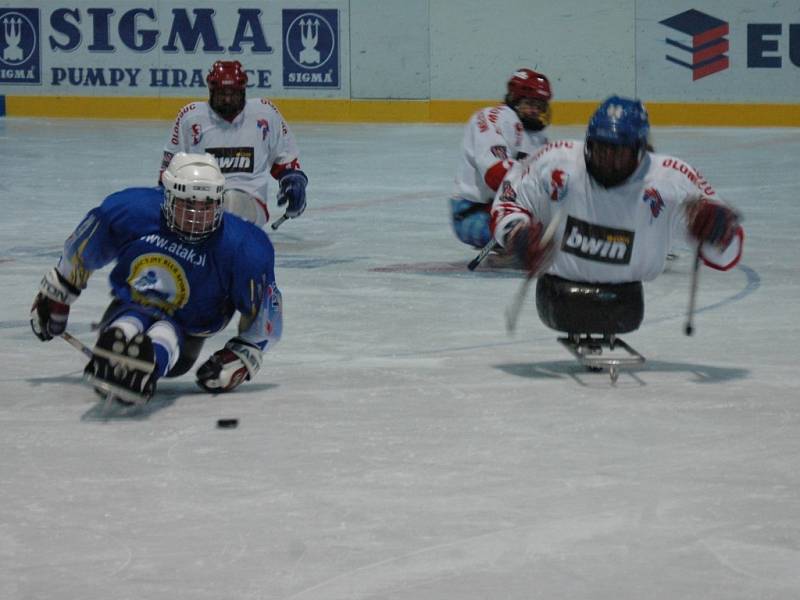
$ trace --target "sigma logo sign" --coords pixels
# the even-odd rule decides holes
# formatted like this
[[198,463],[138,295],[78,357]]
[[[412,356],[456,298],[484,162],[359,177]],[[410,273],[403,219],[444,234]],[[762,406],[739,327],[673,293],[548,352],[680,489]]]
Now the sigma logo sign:
[[339,88],[339,45],[338,10],[334,9],[315,10],[305,9],[284,9],[282,13],[283,27],[283,85],[287,88]]
[[41,84],[40,44],[39,10],[28,8],[15,9],[11,8],[0,8],[0,84]]
[[729,26],[727,22],[697,10],[691,9],[659,22],[672,30],[666,39],[670,54],[666,54],[666,60],[691,70],[694,81],[721,71],[729,67],[729,57],[725,54],[729,49],[729,42],[725,37],[729,32]]

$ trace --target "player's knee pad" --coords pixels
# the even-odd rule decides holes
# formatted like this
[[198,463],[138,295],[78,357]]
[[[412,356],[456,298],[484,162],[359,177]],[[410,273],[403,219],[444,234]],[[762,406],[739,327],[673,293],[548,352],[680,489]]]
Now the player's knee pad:
[[473,202],[462,199],[450,199],[451,216],[454,232],[457,238],[464,243],[480,249],[491,240],[490,225],[490,212],[491,205]]
[[159,320],[151,325],[146,332],[153,342],[156,354],[159,375],[164,375],[173,368],[178,359],[180,348],[180,335],[175,325],[168,321],[164,320]]
[[536,298],[537,313],[545,325],[555,330],[575,334],[619,334],[635,331],[643,321],[644,305],[643,291],[641,282],[632,282],[616,284],[588,283],[571,281],[549,274],[537,279]]

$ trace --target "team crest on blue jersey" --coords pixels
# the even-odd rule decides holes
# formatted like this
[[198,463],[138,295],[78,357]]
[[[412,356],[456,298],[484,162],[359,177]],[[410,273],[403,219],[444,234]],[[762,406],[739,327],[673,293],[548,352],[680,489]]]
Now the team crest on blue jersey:
[[0,8],[0,84],[41,84],[40,36],[39,17],[39,10],[30,8]]
[[187,277],[183,268],[170,257],[162,254],[151,253],[140,256],[132,262],[127,280],[131,290],[133,300],[144,305],[153,306],[170,315],[188,303],[190,291]]
[[287,88],[339,88],[339,42],[338,9],[284,9],[282,13],[283,25],[283,85]]
[[656,218],[660,215],[664,208],[665,204],[659,192],[654,188],[648,188],[644,190],[643,201],[648,204],[651,212],[652,218]]

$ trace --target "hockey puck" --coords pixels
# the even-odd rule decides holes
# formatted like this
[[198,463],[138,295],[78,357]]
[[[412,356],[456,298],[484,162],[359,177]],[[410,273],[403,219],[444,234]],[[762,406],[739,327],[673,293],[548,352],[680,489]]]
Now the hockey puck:
[[217,419],[217,427],[224,429],[230,429],[238,427],[238,419],[232,418],[226,419]]

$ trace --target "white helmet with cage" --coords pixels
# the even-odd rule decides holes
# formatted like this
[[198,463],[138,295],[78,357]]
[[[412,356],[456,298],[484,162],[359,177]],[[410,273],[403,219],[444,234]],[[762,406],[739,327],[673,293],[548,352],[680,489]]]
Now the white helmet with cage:
[[168,227],[186,241],[195,242],[207,238],[219,227],[222,221],[223,208],[222,204],[225,179],[214,156],[207,154],[193,154],[181,152],[175,154],[163,174],[164,198],[162,209]]

